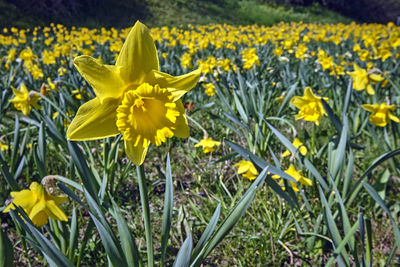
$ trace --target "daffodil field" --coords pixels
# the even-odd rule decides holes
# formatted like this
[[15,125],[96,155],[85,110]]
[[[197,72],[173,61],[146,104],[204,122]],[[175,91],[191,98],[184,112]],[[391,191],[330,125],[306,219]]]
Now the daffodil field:
[[400,27],[393,24],[321,24],[281,23],[272,27],[219,25],[149,28],[137,21],[131,29],[91,29],[54,25],[29,29],[4,28],[0,36],[0,113],[1,219],[0,266],[309,266],[396,266],[400,264],[400,156]]

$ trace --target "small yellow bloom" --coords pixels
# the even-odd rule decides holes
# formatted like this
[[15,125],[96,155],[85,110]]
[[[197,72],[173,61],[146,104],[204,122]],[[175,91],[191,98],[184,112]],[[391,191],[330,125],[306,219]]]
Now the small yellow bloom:
[[241,54],[242,54],[242,61],[244,62],[243,67],[246,69],[250,69],[255,65],[259,66],[260,64],[259,59],[256,48],[247,48],[243,50]]
[[244,177],[250,180],[254,180],[258,175],[259,174],[252,162],[244,160],[242,160],[237,163],[233,166],[238,168],[238,174],[240,174]]
[[[298,138],[295,138],[292,144],[293,144],[293,146],[297,149],[298,147],[300,152],[304,157],[307,153],[307,149],[303,144]],[[286,157],[292,154],[291,153],[289,150],[286,150],[282,155],[282,157]]]
[[37,103],[40,99],[41,98],[39,94],[35,91],[31,91],[29,92],[24,84],[22,83],[19,90],[12,88],[13,94],[14,92],[15,97],[10,100],[10,101],[14,106],[17,110],[21,110],[25,116],[29,115],[32,106],[37,109],[40,109],[40,107]]
[[10,192],[13,199],[12,203],[7,206],[3,212],[6,213],[10,211],[10,209],[15,209],[14,205],[22,207],[32,221],[36,226],[40,226],[48,223],[48,219],[49,217],[55,220],[68,221],[67,217],[59,205],[67,201],[67,198],[63,196],[54,196],[47,192],[43,186],[38,184],[37,182],[33,182],[30,186],[29,190],[24,190],[17,192]]
[[216,89],[213,83],[206,83],[208,84],[204,84],[203,87],[205,88],[205,92],[208,96],[212,96],[216,93]]
[[[327,114],[323,106],[321,101],[321,97],[314,95],[310,87],[305,88],[304,96],[294,96],[290,101],[296,108],[300,109],[296,116],[296,120],[301,119],[308,121],[315,122],[318,127],[322,116]],[[325,97],[323,99],[328,103],[329,99]]]
[[384,102],[380,104],[376,103],[372,105],[370,104],[363,104],[362,107],[366,110],[372,113],[369,118],[370,121],[377,126],[381,127],[385,127],[389,121],[390,120],[391,120],[397,123],[400,122],[399,118],[390,112],[395,110],[395,105],[387,105]]
[[204,153],[207,153],[215,151],[215,149],[214,147],[222,145],[221,144],[221,142],[215,141],[212,139],[208,137],[207,137],[195,145],[195,147],[202,147]]
[[[294,166],[294,165],[291,164],[287,170],[284,172],[286,173],[292,177],[299,183],[307,186],[311,186],[313,181],[303,175],[302,171],[297,171]],[[299,189],[296,183],[292,181],[290,181],[290,183],[294,191],[298,192],[299,190]],[[274,179],[278,179],[281,177],[278,175],[273,175],[272,178]],[[283,181],[280,181],[280,184],[283,184]]]
[[354,71],[352,72],[348,72],[348,74],[352,77],[353,81],[353,89],[357,91],[360,91],[366,89],[367,93],[371,95],[375,95],[375,92],[371,84],[375,84],[384,80],[385,79],[381,75],[367,72],[367,70],[361,68],[356,64],[354,62]]
[[74,59],[74,65],[89,84],[93,87],[96,97],[81,106],[67,131],[67,139],[80,141],[93,140],[109,137],[122,133],[125,145],[125,151],[130,160],[137,165],[141,165],[145,158],[150,142],[158,146],[173,136],[184,138],[189,136],[188,124],[184,108],[180,98],[198,83],[200,75],[199,70],[177,77],[158,71],[159,65],[156,48],[153,40],[147,27],[138,21],[130,31],[120,52],[115,65],[105,65],[90,56],[80,56]]
[[0,142],[0,151],[3,151],[1,152],[8,150],[9,148],[9,146],[1,141]]

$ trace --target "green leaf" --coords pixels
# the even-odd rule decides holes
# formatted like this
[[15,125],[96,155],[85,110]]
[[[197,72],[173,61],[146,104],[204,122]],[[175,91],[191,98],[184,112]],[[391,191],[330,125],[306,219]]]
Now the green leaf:
[[0,230],[0,267],[6,267],[13,266],[14,256],[13,247],[7,235],[4,231]]
[[166,164],[166,176],[165,174],[166,182],[165,191],[164,206],[162,222],[162,226],[161,249],[161,263],[163,267],[165,264],[165,258],[168,242],[171,226],[173,207],[173,184],[171,170],[170,157],[168,153]]
[[193,244],[192,237],[190,233],[189,234],[183,244],[179,251],[176,259],[173,266],[176,267],[185,267],[189,266],[190,262],[191,255]]
[[250,206],[251,203],[257,191],[263,184],[268,172],[268,167],[266,167],[260,174],[236,205],[231,211],[226,218],[221,224],[208,242],[205,248],[195,259],[190,266],[199,266],[203,261],[209,254],[223,239],[242,217]]
[[400,231],[398,226],[390,211],[386,206],[384,202],[377,192],[375,190],[369,183],[365,182],[362,182],[363,186],[372,198],[380,205],[382,209],[386,212],[390,219],[394,230],[394,234],[396,242],[397,247],[399,248],[400,246]]
[[335,259],[339,256],[351,238],[353,238],[354,234],[356,233],[359,226],[359,220],[357,220],[357,222],[353,225],[349,231],[345,236],[342,241],[337,247],[334,252],[332,257],[329,260],[325,266],[328,267],[333,263]]
[[118,266],[120,267],[127,266],[127,264],[125,263],[123,255],[121,254],[117,244],[116,243],[114,238],[109,232],[103,224],[90,212],[89,213],[89,214],[95,224],[101,239],[104,247],[109,258],[114,266]]
[[125,219],[122,215],[120,209],[114,201],[112,200],[115,217],[121,242],[121,246],[126,260],[127,266],[132,266],[137,267],[141,261],[140,253],[139,252],[134,239]]
[[220,214],[221,208],[221,204],[219,204],[214,212],[214,213],[207,226],[196,245],[194,249],[192,254],[192,258],[197,256],[205,247],[206,242],[207,243],[216,227]]

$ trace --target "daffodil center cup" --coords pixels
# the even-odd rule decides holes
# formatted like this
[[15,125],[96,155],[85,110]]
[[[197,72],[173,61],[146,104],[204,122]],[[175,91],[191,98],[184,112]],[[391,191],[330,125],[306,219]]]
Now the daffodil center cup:
[[177,118],[181,115],[176,105],[173,101],[173,96],[167,89],[161,88],[157,85],[153,86],[147,83],[144,83],[136,88],[125,92],[121,103],[117,109],[117,127],[127,141],[133,142],[135,146],[140,146],[147,147],[149,142],[158,146],[165,142],[167,138],[171,138],[174,134],[176,127]]

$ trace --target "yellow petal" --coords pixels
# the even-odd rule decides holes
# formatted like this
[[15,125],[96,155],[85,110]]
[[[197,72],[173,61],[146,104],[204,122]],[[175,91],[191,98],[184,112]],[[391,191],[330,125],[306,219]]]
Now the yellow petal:
[[46,201],[46,207],[48,215],[53,219],[63,221],[68,221],[68,219],[64,212],[61,210],[53,200],[48,200],[50,201]]
[[363,104],[362,107],[363,108],[368,111],[371,112],[375,112],[376,108],[376,107],[375,105],[367,104]]
[[388,115],[389,119],[390,119],[395,122],[398,123],[400,122],[400,120],[397,116],[393,115],[389,110]]
[[13,197],[13,202],[7,206],[5,210],[3,212],[7,213],[10,209],[14,209],[14,203],[16,206],[20,206],[26,210],[30,211],[35,204],[37,200],[37,198],[35,194],[31,191],[26,189],[19,192],[11,192],[11,196]]
[[30,213],[29,212],[29,217],[33,222],[33,218],[40,213],[40,212],[45,211],[46,207],[45,201],[43,198],[42,200],[35,204],[32,209]]
[[378,74],[370,74],[368,77],[369,79],[376,83],[380,82],[384,80],[384,77]]
[[96,97],[81,106],[78,111],[75,117],[68,128],[67,133],[67,139],[76,141],[93,140],[117,135],[119,131],[116,125],[116,110],[118,106],[118,99],[110,98],[106,98],[101,105],[99,98]]
[[35,225],[37,226],[41,226],[48,223],[48,217],[47,213],[43,210],[36,214],[34,217],[30,218]]
[[285,152],[281,154],[283,155],[280,156],[285,157],[292,155],[290,154],[292,153],[288,150],[285,150],[287,151],[283,151]]
[[370,95],[374,95],[375,93],[374,89],[373,88],[369,83],[366,88],[367,93]]
[[147,154],[148,146],[150,142],[148,141],[147,140],[147,145],[143,146],[141,145],[135,146],[135,142],[133,140],[133,142],[125,140],[125,151],[128,157],[135,165],[140,166],[144,161],[146,154]]
[[116,66],[122,66],[121,73],[125,82],[139,84],[143,83],[146,75],[153,70],[158,70],[159,66],[156,47],[147,27],[138,21],[130,31],[124,43],[117,60]]
[[188,138],[190,134],[189,131],[188,123],[185,110],[183,104],[181,100],[179,100],[175,102],[177,108],[180,114],[177,118],[176,121],[175,127],[176,127],[174,131],[174,136],[181,138]]
[[118,98],[122,96],[124,89],[124,82],[120,75],[120,67],[115,66],[111,65],[104,65],[97,60],[91,57],[83,55],[75,58],[74,60],[74,64],[77,69],[85,80],[92,86],[95,92],[101,103],[102,103],[104,99],[110,97],[114,98]]
[[154,71],[154,75],[158,83],[161,88],[166,88],[174,97],[173,101],[177,101],[179,99],[187,92],[193,88],[197,83],[200,77],[201,72],[199,68],[196,70],[191,72],[184,75],[178,76],[175,77],[165,73],[157,71]]

